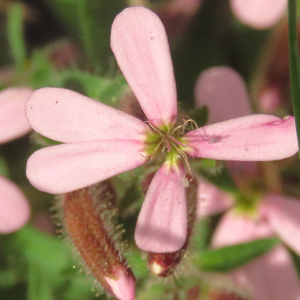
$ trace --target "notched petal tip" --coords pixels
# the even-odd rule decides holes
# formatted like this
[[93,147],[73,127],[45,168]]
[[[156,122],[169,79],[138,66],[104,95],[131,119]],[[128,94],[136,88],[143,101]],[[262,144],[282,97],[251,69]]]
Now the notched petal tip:
[[193,157],[201,157],[224,160],[253,161],[267,161],[284,159],[293,155],[298,152],[298,143],[297,139],[295,121],[294,117],[289,116],[283,119],[274,116],[268,115],[257,114],[230,120],[203,127],[188,133],[184,136],[188,144],[189,149],[186,152]]
[[184,176],[184,168],[180,165],[176,170],[164,164],[155,175],[148,189],[145,200],[138,218],[135,233],[135,240],[139,248],[145,251],[159,253],[170,252],[174,252],[182,248],[186,240],[187,234],[187,210],[185,189],[182,183],[182,179]]

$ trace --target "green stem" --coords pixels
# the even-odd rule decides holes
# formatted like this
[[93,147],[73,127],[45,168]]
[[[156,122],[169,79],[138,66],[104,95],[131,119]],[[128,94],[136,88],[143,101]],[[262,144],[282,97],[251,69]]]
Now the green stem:
[[11,49],[12,56],[16,63],[18,67],[22,67],[26,59],[26,48],[23,33],[23,20],[22,7],[20,3],[16,2],[11,5],[8,16],[7,27],[7,34],[9,45]]
[[81,37],[83,44],[84,47],[92,62],[98,67],[96,49],[92,33],[92,25],[89,16],[87,0],[78,0],[77,4],[80,29],[81,31]]
[[300,96],[299,67],[299,63],[297,37],[297,0],[288,0],[288,14],[289,36],[289,49],[290,67],[291,89],[292,98],[294,114],[296,120],[296,124],[298,140],[298,144],[300,147]]

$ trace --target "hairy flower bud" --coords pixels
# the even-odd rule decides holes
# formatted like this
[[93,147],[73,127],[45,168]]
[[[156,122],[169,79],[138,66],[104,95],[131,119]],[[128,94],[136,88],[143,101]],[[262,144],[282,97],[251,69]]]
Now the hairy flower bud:
[[97,185],[68,193],[63,196],[63,215],[65,229],[78,252],[83,260],[87,272],[92,274],[105,290],[121,300],[133,300],[135,292],[135,279],[124,258],[121,253],[122,248],[118,236],[120,236],[120,229],[118,233],[113,220],[114,214],[114,210],[112,205],[114,194],[112,187],[107,180]]

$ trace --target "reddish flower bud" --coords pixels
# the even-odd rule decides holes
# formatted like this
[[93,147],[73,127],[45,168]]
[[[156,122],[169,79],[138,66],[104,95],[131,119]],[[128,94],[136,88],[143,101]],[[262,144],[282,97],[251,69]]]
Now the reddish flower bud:
[[116,231],[113,219],[115,213],[112,205],[114,194],[112,187],[108,181],[104,181],[98,185],[68,193],[63,196],[63,203],[64,223],[65,229],[84,262],[87,272],[92,274],[105,290],[121,300],[133,300],[135,292],[135,279],[124,258],[121,253],[121,246],[118,237],[121,233]]

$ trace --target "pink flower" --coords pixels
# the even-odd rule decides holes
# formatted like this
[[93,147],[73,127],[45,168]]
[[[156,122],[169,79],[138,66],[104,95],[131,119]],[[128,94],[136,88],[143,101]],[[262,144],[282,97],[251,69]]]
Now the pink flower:
[[232,10],[238,19],[243,23],[256,29],[266,29],[276,24],[283,16],[287,8],[287,0],[231,0],[230,2]]
[[[251,212],[244,212],[238,211],[239,207],[233,207],[236,202],[235,196],[225,192],[201,179],[199,187],[199,202],[197,212],[199,216],[208,216],[212,214],[221,212],[232,207],[222,218],[214,234],[212,241],[212,247],[218,247],[251,241],[260,238],[264,238],[277,235],[300,256],[300,224],[299,220],[300,210],[300,200],[273,194],[265,194],[259,199],[253,199],[253,206]],[[254,300],[300,299],[300,288],[297,274],[291,256],[281,244],[267,254],[230,273],[231,277],[248,291]],[[230,114],[243,115],[248,115],[252,111],[248,106],[248,100],[243,80],[236,72],[229,68],[221,67],[215,67],[202,73],[196,85],[196,105],[204,104],[209,106],[209,111],[216,120],[226,118],[226,111],[222,111],[222,114],[218,114],[218,104],[225,96],[228,106],[235,110],[226,109]],[[245,162],[227,165],[237,181],[241,175],[247,179],[257,177],[257,167],[254,163],[250,165]],[[240,102],[234,97],[237,93],[241,93]]]
[[[0,144],[4,143],[19,137],[29,132],[31,128],[26,120],[25,111],[25,102],[32,92],[32,90],[25,88],[9,88],[0,92]],[[28,221],[30,214],[30,208],[27,200],[19,188],[12,182],[0,175],[0,233],[10,233],[19,229]]]
[[[300,255],[300,242],[299,244],[300,228],[299,218],[300,210],[300,205],[299,200],[287,198],[279,195],[267,195],[261,207],[264,211],[257,222],[246,217],[239,216],[231,212],[226,213],[221,220],[213,237],[212,244],[213,247],[219,247],[252,241],[261,238],[270,237],[277,234],[295,251]],[[233,280],[249,292],[253,300],[281,300],[283,299],[300,300],[300,288],[298,276],[291,256],[288,251],[283,245],[279,245],[266,254],[238,269],[229,273]]]
[[[203,127],[182,135],[175,126],[177,115],[176,90],[172,64],[168,43],[164,28],[157,15],[142,7],[133,7],[126,9],[117,16],[112,26],[111,46],[120,68],[137,98],[149,122],[145,123],[134,117],[71,91],[57,88],[45,88],[35,91],[27,102],[26,113],[30,124],[35,130],[51,139],[66,143],[39,150],[30,157],[27,164],[27,177],[36,188],[49,193],[65,193],[91,185],[144,164],[159,151],[166,150],[166,160],[152,180],[137,222],[135,237],[137,245],[143,250],[153,252],[174,252],[182,247],[186,240],[187,222],[184,162],[187,163],[187,156],[234,160],[268,160],[281,159],[295,154],[298,150],[294,118],[289,117],[282,120],[276,117],[264,115],[255,115]],[[180,128],[185,129],[186,123]]]

